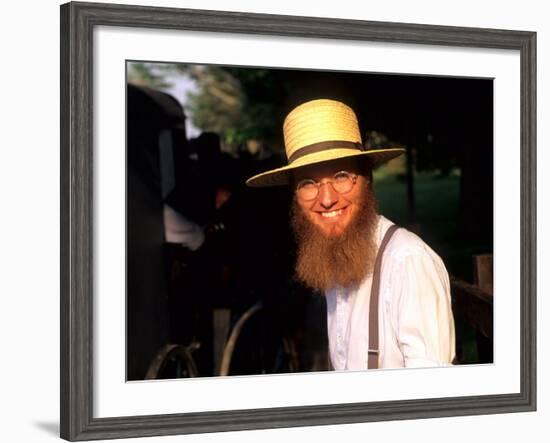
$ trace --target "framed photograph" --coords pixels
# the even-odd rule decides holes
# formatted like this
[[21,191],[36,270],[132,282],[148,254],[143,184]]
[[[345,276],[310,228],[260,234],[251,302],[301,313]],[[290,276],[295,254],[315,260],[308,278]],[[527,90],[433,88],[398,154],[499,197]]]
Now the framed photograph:
[[[61,6],[61,436],[69,441],[529,411],[536,410],[536,190],[536,34],[531,32],[102,4],[70,3]],[[372,174],[380,213],[427,241],[449,272],[452,354],[447,365],[407,364],[401,369],[387,365],[374,370],[338,364],[327,341],[331,334],[325,297],[295,279],[296,246],[289,218],[292,202],[288,187],[250,188],[244,184],[252,176],[286,166],[284,117],[299,104],[316,99],[347,103],[355,112],[364,152],[401,151],[405,154],[375,169]],[[339,193],[333,177],[330,188]]]

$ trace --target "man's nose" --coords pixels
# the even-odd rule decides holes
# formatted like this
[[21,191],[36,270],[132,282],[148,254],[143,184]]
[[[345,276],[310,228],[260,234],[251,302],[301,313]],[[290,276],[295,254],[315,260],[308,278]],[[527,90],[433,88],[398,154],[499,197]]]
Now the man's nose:
[[319,203],[326,209],[331,207],[339,200],[339,195],[334,189],[331,182],[326,182],[321,184],[319,191],[319,197],[318,195]]

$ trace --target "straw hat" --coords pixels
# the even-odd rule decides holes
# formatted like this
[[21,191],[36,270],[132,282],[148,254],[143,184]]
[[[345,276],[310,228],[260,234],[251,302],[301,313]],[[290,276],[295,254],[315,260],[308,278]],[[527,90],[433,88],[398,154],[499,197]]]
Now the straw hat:
[[369,149],[363,147],[357,118],[353,110],[343,103],[337,101],[325,99],[317,99],[303,104],[292,110],[285,119],[283,126],[285,148],[288,161],[288,165],[256,175],[248,179],[246,185],[253,187],[261,187],[287,184],[291,171],[304,166],[347,157],[360,157],[367,156],[371,161],[374,167],[402,154],[405,150],[401,148]]

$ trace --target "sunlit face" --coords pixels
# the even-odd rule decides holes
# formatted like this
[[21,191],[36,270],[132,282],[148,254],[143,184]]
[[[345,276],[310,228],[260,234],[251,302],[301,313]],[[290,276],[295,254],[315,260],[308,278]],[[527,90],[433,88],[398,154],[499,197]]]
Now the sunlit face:
[[[299,206],[307,218],[326,236],[337,236],[343,234],[359,212],[364,194],[363,190],[369,179],[360,174],[357,162],[352,159],[344,159],[334,162],[302,168],[294,173],[294,181],[296,187],[303,180],[313,180],[321,184],[316,197],[311,200],[305,200],[300,197],[300,193],[296,192],[296,199]],[[355,177],[355,182],[349,191],[344,193],[338,193],[333,184],[336,174],[342,171],[346,171]]]

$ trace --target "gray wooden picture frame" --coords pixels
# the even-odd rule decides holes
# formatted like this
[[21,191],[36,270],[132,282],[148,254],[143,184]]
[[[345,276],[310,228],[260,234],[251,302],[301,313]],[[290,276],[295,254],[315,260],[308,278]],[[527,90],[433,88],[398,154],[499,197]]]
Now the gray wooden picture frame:
[[[536,409],[536,33],[531,32],[318,18],[87,3],[69,3],[61,6],[61,322],[61,437],[71,441],[84,440],[319,425],[466,415],[532,411]],[[521,67],[521,289],[520,293],[521,315],[521,389],[519,394],[510,394],[313,406],[141,416],[98,418],[93,416],[93,254],[93,124],[92,79],[93,29],[99,26],[226,32],[307,38],[321,38],[519,50]]]

